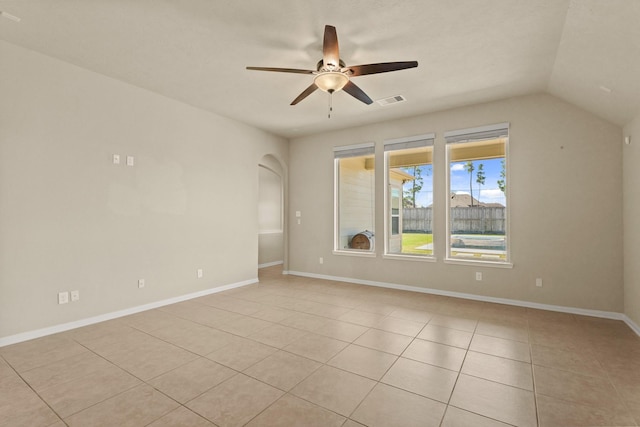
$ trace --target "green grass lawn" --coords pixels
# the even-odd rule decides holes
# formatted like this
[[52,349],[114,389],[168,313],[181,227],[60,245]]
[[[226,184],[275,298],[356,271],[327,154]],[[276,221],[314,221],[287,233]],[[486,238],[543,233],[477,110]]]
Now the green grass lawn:
[[431,255],[434,251],[431,249],[426,250],[422,249],[416,249],[416,248],[433,242],[433,235],[424,233],[402,233],[402,253],[409,254]]

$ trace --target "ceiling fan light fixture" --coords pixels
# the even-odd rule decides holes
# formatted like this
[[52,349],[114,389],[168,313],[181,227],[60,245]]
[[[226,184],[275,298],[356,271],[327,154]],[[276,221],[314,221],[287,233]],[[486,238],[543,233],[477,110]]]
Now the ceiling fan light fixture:
[[348,76],[341,72],[332,71],[320,72],[315,78],[314,82],[318,88],[319,88],[323,91],[330,93],[336,92],[342,89],[349,81]]

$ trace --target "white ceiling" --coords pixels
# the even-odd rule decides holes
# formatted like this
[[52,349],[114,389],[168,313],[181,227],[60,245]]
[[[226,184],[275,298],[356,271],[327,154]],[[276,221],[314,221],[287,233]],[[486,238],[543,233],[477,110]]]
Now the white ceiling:
[[[586,109],[614,123],[624,125],[640,112],[640,0],[327,0],[0,0],[0,11],[22,18],[20,22],[0,17],[0,39],[33,50],[286,137],[342,128],[530,93],[546,91]],[[336,25],[342,59],[349,65],[396,61],[418,60],[419,68],[389,73],[356,77],[354,81],[374,100],[402,94],[408,101],[384,107],[376,103],[367,106],[343,92],[333,95],[333,118],[327,119],[328,95],[318,90],[295,107],[288,104],[313,81],[311,75],[247,71],[246,65],[314,69],[321,55],[324,24]]]

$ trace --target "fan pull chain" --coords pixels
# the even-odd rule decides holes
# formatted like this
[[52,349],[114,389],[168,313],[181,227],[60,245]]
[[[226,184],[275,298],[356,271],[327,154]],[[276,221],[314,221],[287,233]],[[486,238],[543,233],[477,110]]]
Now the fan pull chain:
[[331,113],[333,109],[332,108],[332,95],[333,91],[329,92],[329,101],[328,116],[329,120],[331,117]]

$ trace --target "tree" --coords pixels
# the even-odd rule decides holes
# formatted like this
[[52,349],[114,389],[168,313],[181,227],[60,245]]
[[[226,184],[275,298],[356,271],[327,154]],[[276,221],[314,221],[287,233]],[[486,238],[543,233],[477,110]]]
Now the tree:
[[473,170],[474,172],[475,168],[472,161],[467,161],[467,162],[464,167],[465,171],[469,173],[470,185],[471,205],[471,207],[473,207],[473,203],[474,199],[473,200],[472,182]]
[[485,173],[483,167],[484,166],[481,162],[478,166],[478,169],[476,173],[476,183],[478,183],[478,200],[480,203],[481,193],[481,186],[485,184],[485,178],[486,180]]
[[501,161],[501,170],[500,175],[501,179],[497,180],[497,184],[500,190],[504,193],[505,193],[506,186],[506,182],[505,180],[506,176],[505,167],[505,161],[503,158]]
[[412,180],[411,185],[409,189],[404,190],[403,201],[403,207],[416,207],[416,194],[420,192],[422,188],[423,184],[423,178],[421,174],[422,170],[420,165],[406,168],[405,167],[405,171],[413,175],[414,179]]

